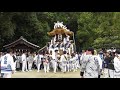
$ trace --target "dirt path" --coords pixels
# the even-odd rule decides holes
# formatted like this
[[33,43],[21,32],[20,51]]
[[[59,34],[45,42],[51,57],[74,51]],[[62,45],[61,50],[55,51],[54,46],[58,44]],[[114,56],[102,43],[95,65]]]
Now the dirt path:
[[44,71],[42,70],[39,72],[36,71],[38,70],[32,70],[34,71],[26,72],[22,72],[18,71],[12,75],[12,78],[80,78],[80,74],[79,76],[80,71],[79,70],[76,72],[65,72],[67,73],[57,72],[56,74],[52,72],[52,71],[48,73],[44,73]]

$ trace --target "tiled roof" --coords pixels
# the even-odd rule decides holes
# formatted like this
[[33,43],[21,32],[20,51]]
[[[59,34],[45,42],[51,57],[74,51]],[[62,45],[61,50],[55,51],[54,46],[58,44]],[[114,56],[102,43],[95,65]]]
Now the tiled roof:
[[39,46],[32,43],[28,41],[24,38],[23,37],[22,35],[19,39],[11,43],[4,46],[2,47],[8,47],[15,44],[16,43],[20,42],[18,41],[23,41],[32,46],[39,48]]

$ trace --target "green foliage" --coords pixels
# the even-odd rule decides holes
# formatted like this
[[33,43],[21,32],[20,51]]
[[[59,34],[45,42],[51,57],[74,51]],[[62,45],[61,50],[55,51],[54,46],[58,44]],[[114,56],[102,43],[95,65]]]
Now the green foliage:
[[53,30],[54,22],[61,21],[72,31],[74,32],[75,36],[75,41],[77,48],[78,52],[81,49],[85,49],[91,46],[96,48],[97,49],[104,47],[105,48],[115,47],[119,48],[120,46],[120,22],[120,12],[0,12],[0,49],[1,49],[3,45],[8,44],[19,38],[21,36],[25,37],[25,38],[31,42],[36,44],[42,47],[47,44],[45,43],[49,41],[50,41],[51,37],[47,35],[47,31],[48,32]]

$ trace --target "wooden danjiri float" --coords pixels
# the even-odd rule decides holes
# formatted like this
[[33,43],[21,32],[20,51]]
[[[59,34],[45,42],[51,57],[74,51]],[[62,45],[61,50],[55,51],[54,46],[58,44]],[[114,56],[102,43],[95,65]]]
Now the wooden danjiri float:
[[63,26],[63,22],[56,21],[58,22],[56,23],[54,23],[54,28],[51,32],[47,32],[48,35],[52,37],[51,41],[49,42],[48,49],[49,52],[54,50],[58,50],[60,55],[64,52],[62,51],[65,51],[70,54],[75,52],[75,43],[74,36],[74,32],[73,32],[68,29],[67,28],[64,24]]

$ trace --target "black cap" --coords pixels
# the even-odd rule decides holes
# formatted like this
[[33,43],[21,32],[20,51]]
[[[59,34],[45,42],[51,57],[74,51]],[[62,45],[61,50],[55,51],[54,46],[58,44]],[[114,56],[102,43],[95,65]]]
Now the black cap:
[[94,54],[94,48],[90,47],[86,50],[88,51],[91,51],[92,54]]
[[86,50],[90,51],[94,51],[94,48],[90,47]]

